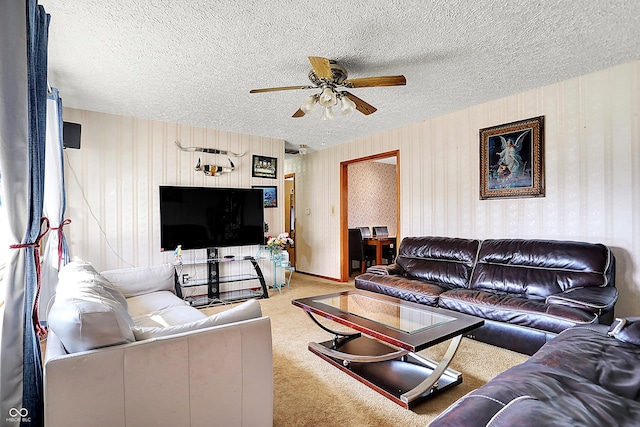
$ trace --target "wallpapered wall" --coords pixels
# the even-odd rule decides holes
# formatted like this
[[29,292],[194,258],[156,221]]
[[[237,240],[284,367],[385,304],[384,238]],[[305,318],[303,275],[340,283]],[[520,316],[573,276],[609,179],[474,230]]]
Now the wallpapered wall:
[[[296,174],[297,202],[300,210],[309,209],[310,214],[300,217],[297,262],[298,270],[335,278],[341,278],[340,239],[325,236],[340,236],[339,214],[331,215],[330,206],[339,206],[341,162],[395,150],[400,150],[400,236],[436,235],[471,238],[533,238],[575,240],[602,243],[611,247],[617,259],[617,286],[621,294],[615,313],[621,316],[640,316],[640,162],[640,60],[479,105],[287,160],[286,171]],[[479,200],[479,129],[538,116],[545,116],[545,197],[535,198]]]
[[390,235],[396,236],[397,210],[396,185],[396,165],[372,161],[364,161],[348,165],[348,224],[349,228],[366,226],[371,227],[387,225]]
[[[282,173],[285,141],[122,116],[65,108],[63,112],[63,120],[82,124],[81,150],[65,149],[65,179],[67,191],[67,217],[73,222],[65,228],[71,255],[92,262],[99,271],[120,267],[153,265],[174,260],[172,251],[160,252],[159,185],[170,185],[249,188],[253,185],[283,187]],[[230,157],[236,166],[234,171],[217,177],[207,176],[194,169],[199,157],[203,164],[228,165],[227,156],[194,152],[182,152],[175,144],[175,140],[185,147],[194,146],[212,148],[246,154],[241,157]],[[278,158],[279,179],[253,178],[252,172],[252,154]],[[283,191],[278,191],[278,208],[265,209],[265,220],[270,226],[269,234],[278,234],[284,230]],[[184,261],[204,258],[204,251],[184,251]],[[237,255],[255,255],[256,248],[246,248],[251,253],[233,253]]]

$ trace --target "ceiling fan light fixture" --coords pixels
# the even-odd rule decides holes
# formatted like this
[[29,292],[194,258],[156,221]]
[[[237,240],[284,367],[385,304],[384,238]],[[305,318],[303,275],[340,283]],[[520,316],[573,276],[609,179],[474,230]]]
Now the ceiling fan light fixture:
[[306,114],[309,115],[313,114],[316,108],[316,99],[315,95],[311,95],[311,96],[307,98],[301,106],[301,110]]
[[336,61],[321,57],[308,56],[312,69],[307,75],[312,85],[272,87],[250,90],[249,93],[260,93],[278,91],[306,89],[316,89],[320,91],[303,102],[299,109],[290,117],[295,118],[300,118],[306,115],[312,115],[319,103],[323,110],[321,114],[323,120],[330,120],[334,118],[333,107],[339,108],[341,115],[347,115],[356,110],[366,116],[375,113],[377,109],[358,97],[342,89],[399,86],[406,86],[406,78],[402,75],[367,77],[351,79],[347,79],[348,74],[346,69],[339,65]]
[[341,95],[341,111],[343,115],[347,115],[352,113],[356,108],[356,104],[350,99],[345,95]]
[[323,90],[319,97],[318,103],[323,107],[328,108],[326,107],[331,107],[337,104],[337,97],[335,93],[330,86],[326,86]]
[[332,120],[334,119],[334,115],[331,107],[329,105],[328,107],[324,107],[324,110],[322,116],[322,120]]

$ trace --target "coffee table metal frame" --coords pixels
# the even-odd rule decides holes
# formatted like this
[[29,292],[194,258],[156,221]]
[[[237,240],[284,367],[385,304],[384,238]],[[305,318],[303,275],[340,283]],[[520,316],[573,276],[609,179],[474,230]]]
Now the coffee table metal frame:
[[[343,292],[293,300],[292,304],[303,309],[320,328],[333,335],[333,339],[322,343],[309,342],[308,349],[312,352],[369,387],[407,409],[419,401],[447,388],[452,387],[462,382],[462,374],[448,367],[461,343],[462,334],[485,324],[482,319],[447,310],[406,301],[389,296],[362,290],[355,289]],[[321,301],[337,297],[348,298],[353,295],[361,295],[385,304],[413,309],[453,319],[409,333],[370,319],[365,315],[357,315],[326,304]],[[438,363],[414,353],[450,339],[447,351]],[[355,333],[336,331],[320,323],[314,314],[338,323],[356,331]]]

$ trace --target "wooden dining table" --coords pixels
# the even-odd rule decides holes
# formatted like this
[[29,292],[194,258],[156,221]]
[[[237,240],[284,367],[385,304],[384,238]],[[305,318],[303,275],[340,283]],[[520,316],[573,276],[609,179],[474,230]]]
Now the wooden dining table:
[[366,245],[375,246],[376,250],[376,265],[382,265],[382,251],[384,246],[394,245],[395,248],[396,240],[396,236],[374,236],[370,237],[363,238],[363,243]]

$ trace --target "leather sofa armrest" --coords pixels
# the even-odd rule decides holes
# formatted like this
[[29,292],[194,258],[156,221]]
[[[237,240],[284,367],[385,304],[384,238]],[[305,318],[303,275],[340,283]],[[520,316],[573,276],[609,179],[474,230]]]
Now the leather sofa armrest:
[[610,286],[604,287],[585,287],[573,288],[561,293],[555,294],[547,297],[546,302],[549,304],[556,304],[579,308],[591,312],[598,314],[610,311],[618,299],[618,293],[617,288]]
[[403,275],[403,269],[397,264],[394,263],[389,265],[375,265],[367,268],[366,272],[369,273],[381,275]]
[[[47,344],[44,372],[44,417],[46,427],[85,427],[89,419],[103,426],[179,425],[188,427],[214,424],[247,427],[271,427],[273,423],[273,361],[271,323],[269,316],[130,343],[65,355],[57,340]],[[49,354],[51,344],[56,350],[54,354]]]

